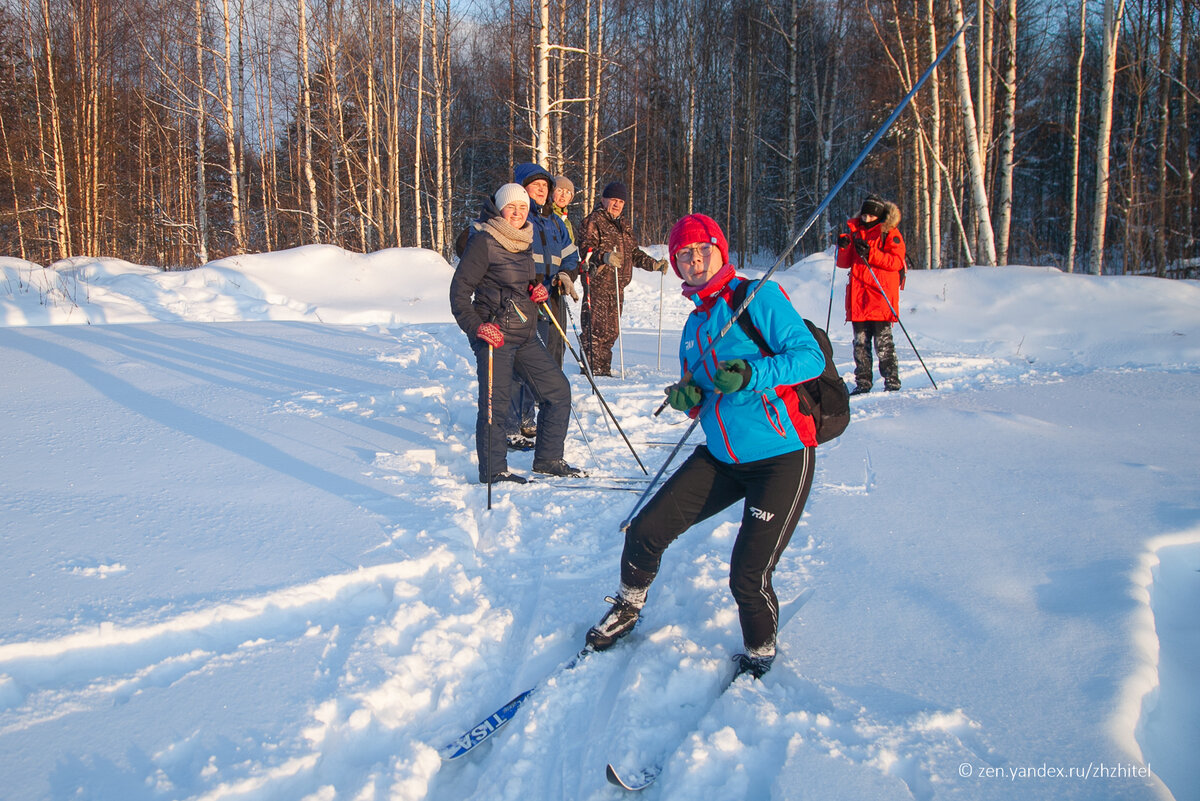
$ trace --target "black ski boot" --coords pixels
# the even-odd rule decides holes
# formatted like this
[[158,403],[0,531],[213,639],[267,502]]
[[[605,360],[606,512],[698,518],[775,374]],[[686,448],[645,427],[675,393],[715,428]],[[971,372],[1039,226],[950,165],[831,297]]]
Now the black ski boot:
[[561,477],[565,477],[582,478],[587,476],[586,472],[578,468],[572,467],[564,459],[552,460],[539,460],[535,459],[532,466],[532,472]]
[[[490,483],[510,482],[518,484],[523,484],[527,483],[527,479],[520,475],[507,470],[503,470],[492,475]],[[489,483],[488,479],[485,475],[480,475],[480,483],[483,484]]]
[[608,649],[619,639],[627,635],[635,626],[639,618],[641,606],[618,598],[606,597],[606,601],[613,604],[601,621],[587,632],[586,639],[587,645],[597,652]]
[[534,450],[536,446],[535,441],[521,434],[511,434],[506,436],[507,444],[507,449],[511,451],[522,451],[526,452]]
[[737,663],[736,676],[747,673],[751,674],[755,679],[761,679],[771,668],[776,654],[761,656],[753,656],[746,654],[737,654],[732,659]]

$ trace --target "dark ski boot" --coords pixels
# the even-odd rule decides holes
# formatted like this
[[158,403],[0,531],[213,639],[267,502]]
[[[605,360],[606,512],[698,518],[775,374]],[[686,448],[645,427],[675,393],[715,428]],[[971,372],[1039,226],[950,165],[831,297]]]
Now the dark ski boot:
[[605,597],[613,605],[599,623],[587,632],[586,642],[593,650],[600,651],[608,649],[619,639],[627,635],[635,626],[639,618],[641,606],[618,598]]

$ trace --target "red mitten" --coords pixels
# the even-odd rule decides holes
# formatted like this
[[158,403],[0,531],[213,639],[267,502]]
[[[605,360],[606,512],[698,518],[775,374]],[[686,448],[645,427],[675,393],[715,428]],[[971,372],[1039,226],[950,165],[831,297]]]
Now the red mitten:
[[477,330],[477,337],[496,348],[502,347],[504,343],[504,337],[500,328],[494,323],[482,323]]
[[549,293],[545,286],[541,283],[535,283],[530,285],[529,291],[531,300],[538,305],[549,301]]

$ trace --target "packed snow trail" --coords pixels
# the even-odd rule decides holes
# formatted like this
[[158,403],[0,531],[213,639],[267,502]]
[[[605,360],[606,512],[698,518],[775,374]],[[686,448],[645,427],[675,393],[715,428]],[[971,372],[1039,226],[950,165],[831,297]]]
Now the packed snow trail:
[[[0,761],[7,793],[22,799],[610,799],[620,792],[604,780],[618,706],[685,702],[695,665],[724,664],[741,642],[726,578],[735,511],[687,533],[665,560],[636,648],[586,664],[533,698],[509,730],[463,764],[443,764],[437,747],[577,651],[615,586],[621,542],[618,526],[634,494],[545,482],[498,492],[492,513],[473,478],[474,366],[465,338],[440,312],[445,275],[420,264],[375,280],[362,274],[363,257],[323,250],[255,257],[184,275],[73,263],[80,306],[54,294],[0,294],[0,356],[7,366],[0,401],[0,526]],[[1006,268],[911,274],[901,311],[941,389],[935,393],[900,345],[903,391],[857,398],[847,434],[821,451],[812,500],[776,575],[781,595],[812,585],[818,593],[780,639],[782,658],[764,681],[735,686],[704,713],[665,763],[648,799],[1159,799],[1197,795],[1186,721],[1169,713],[1195,707],[1195,684],[1177,680],[1196,648],[1176,622],[1194,617],[1177,577],[1190,575],[1200,516],[1195,494],[1200,449],[1200,290],[1194,283],[1063,275],[1049,270]],[[681,415],[649,416],[675,373],[670,352],[656,368],[658,281],[627,294],[626,377],[599,383],[634,443],[674,443],[686,425]],[[572,428],[567,453],[601,481],[641,475],[579,375],[570,376],[595,460]],[[798,309],[824,309],[830,288],[827,261],[779,274]],[[1094,763],[1127,771],[1082,782],[1035,773]],[[678,330],[687,302],[667,292],[666,329]],[[830,331],[843,371],[849,372],[848,328]],[[653,471],[669,447],[639,450]],[[528,473],[530,455],[514,454],[513,468]],[[395,323],[398,308],[424,319]],[[332,281],[337,303],[318,296]]]

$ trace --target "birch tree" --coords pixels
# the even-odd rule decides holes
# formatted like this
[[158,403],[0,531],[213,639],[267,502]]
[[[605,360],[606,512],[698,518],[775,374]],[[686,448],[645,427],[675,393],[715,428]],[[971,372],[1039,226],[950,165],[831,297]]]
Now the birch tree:
[[1113,108],[1118,40],[1124,12],[1125,0],[1105,0],[1102,33],[1103,48],[1101,74],[1099,78],[1101,91],[1097,131],[1095,188],[1089,269],[1092,274],[1103,274],[1104,253],[1109,194],[1110,150],[1113,116]]
[[205,0],[195,0],[195,81],[196,95],[195,156],[195,196],[197,239],[197,257],[201,266],[209,261],[208,246],[208,227],[206,169],[206,113],[207,99],[205,91],[206,82],[204,62],[205,42]]
[[1087,0],[1080,0],[1079,25],[1079,48],[1076,60],[1074,80],[1075,100],[1070,141],[1071,163],[1069,185],[1068,218],[1068,246],[1065,261],[1066,272],[1074,273],[1077,244],[1080,146],[1081,121],[1083,98],[1083,74],[1087,36]]
[[1009,246],[1012,220],[1014,155],[1016,131],[1017,79],[1017,0],[1007,0],[1005,7],[1006,46],[1003,79],[1004,98],[997,177],[999,210],[1000,216],[998,230],[998,263],[1005,266],[1009,260]]
[[[986,265],[996,266],[997,260],[984,171],[983,155],[978,134],[976,113],[972,99],[965,38],[960,36],[955,45],[957,72],[957,86],[966,142],[966,156],[970,179],[971,193],[976,219],[975,231],[978,241],[976,252]],[[956,0],[953,4],[956,28],[963,24],[962,0]]]
[[321,240],[318,202],[318,193],[313,161],[313,124],[311,74],[309,59],[309,44],[306,0],[297,0],[298,20],[298,47],[301,91],[300,108],[302,148],[301,164],[308,200],[309,241],[315,243]]

